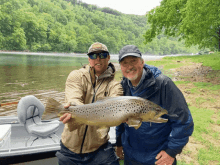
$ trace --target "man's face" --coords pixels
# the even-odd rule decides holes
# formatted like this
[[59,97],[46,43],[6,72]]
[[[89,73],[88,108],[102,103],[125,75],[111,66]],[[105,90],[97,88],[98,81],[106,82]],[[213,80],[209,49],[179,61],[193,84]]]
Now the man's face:
[[105,72],[108,66],[108,63],[110,59],[110,58],[109,54],[108,57],[104,59],[102,59],[98,56],[97,55],[97,59],[92,59],[88,58],[89,62],[91,67],[94,67],[95,71],[95,73],[98,77],[99,76],[104,72]]
[[141,78],[144,64],[144,61],[140,58],[132,56],[128,56],[124,58],[123,58],[121,62],[120,63],[121,69],[124,76],[124,77],[128,78],[131,82],[134,81],[138,81],[138,83]]

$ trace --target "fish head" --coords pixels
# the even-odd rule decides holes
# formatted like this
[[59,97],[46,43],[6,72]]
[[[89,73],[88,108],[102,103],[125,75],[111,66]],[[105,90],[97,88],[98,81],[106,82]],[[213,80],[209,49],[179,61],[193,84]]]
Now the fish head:
[[152,122],[159,123],[164,123],[168,121],[168,119],[162,118],[160,117],[166,114],[168,114],[168,111],[162,108],[158,109],[160,110],[156,110],[156,114],[153,119]]
[[162,108],[158,108],[160,109],[153,109],[149,110],[145,113],[142,114],[141,117],[143,121],[148,122],[162,123],[167,122],[167,119],[162,118],[160,117],[166,114],[168,114],[168,111]]

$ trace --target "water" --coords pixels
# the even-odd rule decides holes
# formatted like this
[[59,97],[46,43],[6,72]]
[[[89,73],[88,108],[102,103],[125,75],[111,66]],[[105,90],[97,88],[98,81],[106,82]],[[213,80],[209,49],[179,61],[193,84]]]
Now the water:
[[4,93],[16,92],[20,92],[28,90],[44,90],[51,89],[59,91],[64,91],[65,86],[65,82],[67,77],[71,71],[80,68],[84,64],[88,63],[87,57],[82,58],[80,57],[56,56],[24,55],[0,54],[0,101],[4,99]]
[[[88,63],[88,58],[86,54],[65,54],[59,53],[55,54],[51,53],[29,53],[29,52],[21,54],[16,52],[12,54],[8,53],[0,54],[0,77],[1,75],[0,84],[0,94],[10,92],[18,92],[24,90],[41,90],[52,89],[60,91],[64,91],[66,78],[71,71],[79,68],[83,65]],[[144,60],[152,60],[161,59],[161,56],[147,56],[143,55]],[[119,56],[114,54],[115,55],[111,55],[111,62],[117,62]],[[0,95],[0,101],[2,100]]]

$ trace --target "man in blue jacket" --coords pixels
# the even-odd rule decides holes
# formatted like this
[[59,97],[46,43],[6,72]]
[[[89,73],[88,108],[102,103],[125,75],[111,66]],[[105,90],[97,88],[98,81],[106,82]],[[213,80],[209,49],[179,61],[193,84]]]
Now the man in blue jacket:
[[124,154],[124,159],[125,165],[151,165],[155,164],[160,165],[176,165],[176,155],[180,153],[189,140],[189,136],[192,134],[194,126],[193,120],[191,114],[184,97],[181,92],[169,77],[163,75],[159,69],[144,64],[141,53],[137,47],[133,45],[127,45],[120,50],[119,55],[119,61],[124,78],[121,83],[123,87],[125,96],[138,96],[149,100],[159,105],[168,111],[168,115],[164,115],[161,117],[168,119],[168,123],[159,123],[143,122],[140,128],[136,130],[133,127],[129,127],[125,122],[116,128],[116,135],[117,155],[121,157],[123,148]]

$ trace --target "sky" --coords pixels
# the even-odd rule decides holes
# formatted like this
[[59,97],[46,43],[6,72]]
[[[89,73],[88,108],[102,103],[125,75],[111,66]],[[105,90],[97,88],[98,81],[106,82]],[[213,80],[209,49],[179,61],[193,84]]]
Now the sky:
[[145,15],[147,11],[149,11],[155,7],[160,5],[160,2],[163,0],[82,0],[80,1],[84,2],[88,4],[92,4],[95,5],[99,7],[108,7],[116,10],[121,12],[125,14],[132,14],[141,15]]

